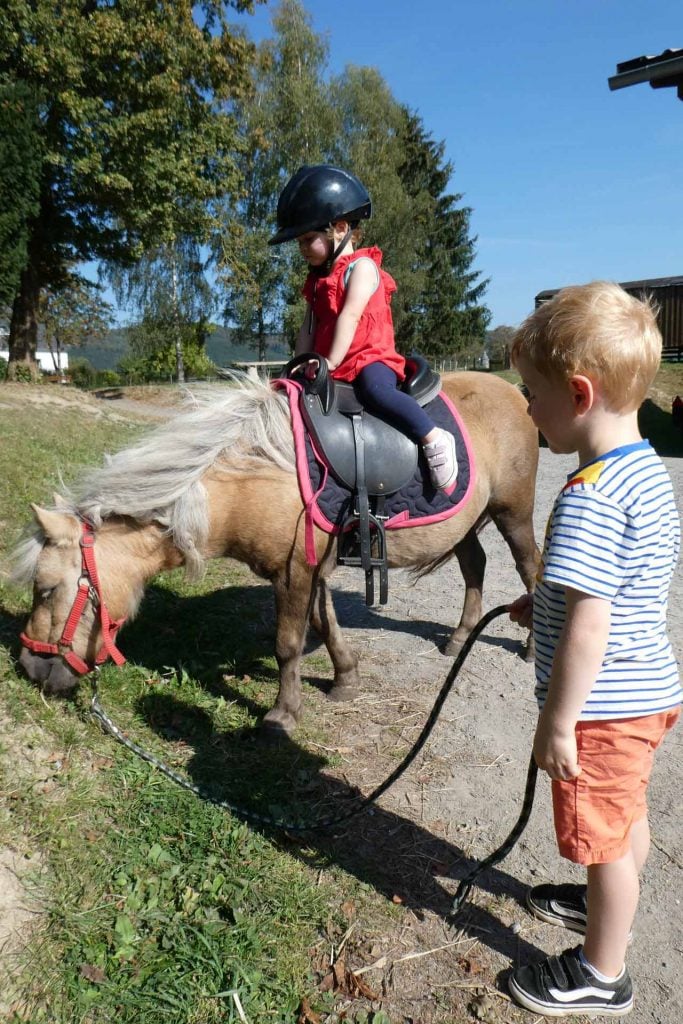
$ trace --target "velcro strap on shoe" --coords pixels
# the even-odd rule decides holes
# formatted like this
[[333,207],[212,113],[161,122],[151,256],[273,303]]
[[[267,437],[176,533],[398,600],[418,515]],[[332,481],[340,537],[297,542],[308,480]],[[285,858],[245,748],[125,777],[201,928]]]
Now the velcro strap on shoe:
[[554,974],[558,987],[565,987],[571,989],[584,987],[586,983],[586,973],[580,961],[576,950],[571,950],[551,959],[557,963],[558,967],[558,976],[560,969],[562,972],[562,981]]

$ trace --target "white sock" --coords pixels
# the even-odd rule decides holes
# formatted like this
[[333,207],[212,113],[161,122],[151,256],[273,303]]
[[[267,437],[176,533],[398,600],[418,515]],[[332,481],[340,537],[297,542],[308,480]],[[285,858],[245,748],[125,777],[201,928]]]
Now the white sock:
[[579,962],[586,968],[599,980],[604,983],[612,983],[618,981],[623,976],[625,969],[625,964],[619,973],[616,977],[605,975],[592,965],[586,958],[582,948],[579,952]]

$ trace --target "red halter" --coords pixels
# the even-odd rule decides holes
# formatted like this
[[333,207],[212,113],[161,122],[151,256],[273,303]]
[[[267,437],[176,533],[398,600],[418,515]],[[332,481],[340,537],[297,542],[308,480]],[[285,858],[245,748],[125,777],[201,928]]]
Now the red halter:
[[[75,672],[82,676],[88,674],[110,657],[119,666],[124,664],[126,659],[115,645],[116,634],[126,619],[111,620],[101,595],[101,588],[94,557],[95,536],[92,527],[86,521],[81,521],[82,533],[80,543],[82,558],[82,574],[79,580],[77,593],[58,644],[46,643],[34,640],[22,632],[20,638],[22,645],[37,654],[49,654],[61,656]],[[73,637],[88,600],[92,602],[95,611],[99,616],[103,639],[102,646],[97,654],[93,665],[89,665],[72,650]]]

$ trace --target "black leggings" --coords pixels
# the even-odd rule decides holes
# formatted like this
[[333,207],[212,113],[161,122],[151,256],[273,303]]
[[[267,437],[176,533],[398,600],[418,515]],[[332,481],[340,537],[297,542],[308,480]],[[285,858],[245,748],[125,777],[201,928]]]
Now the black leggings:
[[355,386],[362,401],[367,408],[419,442],[434,429],[435,424],[416,400],[406,393],[397,389],[398,377],[391,368],[379,361],[368,365],[361,371],[355,381]]

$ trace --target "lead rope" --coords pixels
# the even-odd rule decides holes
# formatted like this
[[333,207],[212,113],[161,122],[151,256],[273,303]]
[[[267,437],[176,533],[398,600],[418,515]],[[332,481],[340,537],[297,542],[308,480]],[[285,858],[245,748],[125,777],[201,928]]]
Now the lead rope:
[[[431,732],[464,662],[480,634],[492,620],[508,612],[508,605],[500,605],[485,614],[474,627],[455,660],[443,684],[428,718],[418,738],[409,752],[392,773],[368,795],[360,800],[354,808],[338,816],[311,821],[288,821],[270,818],[215,797],[173,770],[161,760],[128,738],[112,721],[100,704],[97,686],[97,672],[93,673],[92,684],[93,693],[90,708],[91,715],[100,722],[105,731],[142,759],[155,767],[170,780],[204,800],[249,821],[293,833],[324,830],[339,826],[359,814],[386,792],[410,765],[423,747]],[[524,799],[519,818],[506,840],[488,857],[477,865],[460,883],[448,917],[456,916],[469,894],[476,878],[494,864],[498,863],[510,852],[521,836],[528,822],[532,808],[537,774],[536,764],[532,756],[528,771]]]

